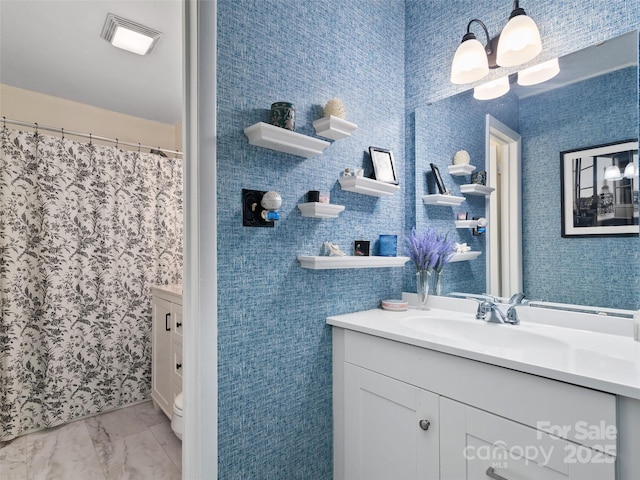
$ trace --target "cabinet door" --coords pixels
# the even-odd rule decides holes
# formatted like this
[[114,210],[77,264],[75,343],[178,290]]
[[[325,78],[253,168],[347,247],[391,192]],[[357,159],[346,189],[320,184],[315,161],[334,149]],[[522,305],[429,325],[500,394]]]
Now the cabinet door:
[[439,478],[439,441],[438,396],[402,382],[347,363],[345,367],[345,478],[351,480],[394,480],[435,479]]
[[172,415],[173,389],[172,374],[173,370],[172,365],[172,304],[164,299],[154,297],[152,305],[152,314],[153,318],[152,331],[152,398],[170,419]]
[[486,480],[490,479],[523,480],[615,480],[615,458],[569,441],[466,405],[441,397],[440,402],[440,419],[441,447],[440,454],[441,480]]

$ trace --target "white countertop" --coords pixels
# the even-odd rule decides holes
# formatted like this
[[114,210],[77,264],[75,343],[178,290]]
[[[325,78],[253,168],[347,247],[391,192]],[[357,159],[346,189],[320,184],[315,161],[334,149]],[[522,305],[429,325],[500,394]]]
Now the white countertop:
[[[640,342],[635,342],[631,337],[525,322],[517,326],[492,324],[474,318],[472,314],[432,308],[427,311],[412,309],[402,312],[388,311],[377,309],[328,317],[327,323],[334,326],[369,334],[436,351],[590,388],[640,400]],[[449,319],[454,327],[460,326],[460,336],[452,335],[446,324]],[[420,323],[420,328],[415,328],[416,323]]]

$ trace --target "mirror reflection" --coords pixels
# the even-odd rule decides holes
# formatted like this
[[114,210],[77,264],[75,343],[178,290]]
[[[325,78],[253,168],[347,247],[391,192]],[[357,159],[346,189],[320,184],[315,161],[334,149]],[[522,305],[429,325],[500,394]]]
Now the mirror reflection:
[[[480,101],[473,98],[473,89],[417,109],[415,113],[416,201],[416,224],[418,228],[428,225],[447,231],[483,254],[476,261],[451,263],[444,281],[444,292],[454,290],[480,294],[490,290],[492,273],[487,235],[475,236],[470,229],[454,229],[454,220],[460,212],[470,218],[487,216],[491,204],[501,204],[499,190],[487,198],[460,194],[460,186],[469,183],[469,178],[444,175],[445,184],[452,194],[466,197],[460,207],[442,207],[422,204],[421,196],[432,192],[428,163],[434,163],[445,173],[456,152],[463,149],[468,151],[477,170],[491,170],[486,158],[486,120],[488,114],[521,136],[521,163],[519,177],[522,205],[520,210],[522,239],[521,245],[522,289],[528,298],[553,302],[626,309],[640,309],[640,280],[637,273],[640,269],[640,248],[638,236],[607,236],[595,235],[567,238],[562,235],[561,153],[638,138],[638,35],[635,31],[559,59],[561,73],[545,83],[524,87],[512,83],[509,93],[494,100]],[[632,184],[634,216],[638,215],[638,183],[636,179]],[[494,218],[486,229],[500,229],[501,223]],[[494,174],[503,171],[498,161]]]

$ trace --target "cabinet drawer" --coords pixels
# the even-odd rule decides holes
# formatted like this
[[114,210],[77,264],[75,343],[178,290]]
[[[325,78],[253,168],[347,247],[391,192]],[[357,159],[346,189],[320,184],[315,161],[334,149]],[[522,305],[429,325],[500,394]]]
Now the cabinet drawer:
[[[511,480],[615,480],[615,457],[603,453],[551,435],[546,433],[451,400],[441,398],[440,406],[441,424],[441,463],[442,479],[486,480],[490,478],[503,478]],[[491,468],[496,476],[491,477]]]
[[172,376],[172,380],[175,385],[182,387],[182,346],[178,344],[174,343],[173,346]]

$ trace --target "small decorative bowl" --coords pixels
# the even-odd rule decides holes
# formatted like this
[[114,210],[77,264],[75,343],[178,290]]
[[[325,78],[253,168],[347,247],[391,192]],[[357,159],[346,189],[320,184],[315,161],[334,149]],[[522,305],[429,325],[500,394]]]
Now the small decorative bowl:
[[401,300],[382,300],[381,305],[382,309],[392,311],[406,311],[408,308],[408,302]]

